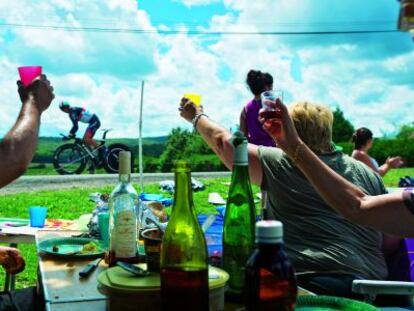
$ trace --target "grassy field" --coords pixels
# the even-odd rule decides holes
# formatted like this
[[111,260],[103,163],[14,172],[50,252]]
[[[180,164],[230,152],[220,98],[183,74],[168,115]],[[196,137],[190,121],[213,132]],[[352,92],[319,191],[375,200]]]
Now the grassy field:
[[[33,205],[40,205],[48,207],[48,219],[77,219],[80,215],[91,213],[94,208],[94,203],[88,200],[89,194],[95,192],[111,192],[113,185],[104,188],[94,189],[74,189],[66,191],[46,191],[38,192],[34,195],[31,193],[25,193],[3,196],[0,200],[0,217],[13,217],[28,218],[28,206]],[[208,192],[218,192],[222,197],[226,198],[228,189],[228,183],[231,178],[220,178],[212,180],[201,180],[205,185],[208,190],[194,193],[194,200],[197,213],[204,214],[215,213],[215,209],[212,205],[208,203]],[[26,260],[26,269],[16,277],[16,284],[18,288],[34,285],[36,280],[37,258],[35,245],[22,245],[18,246]],[[158,184],[150,184],[145,186],[146,193],[160,193]],[[4,282],[4,270],[0,268],[0,287]],[[254,194],[260,192],[258,187],[253,187]],[[170,197],[166,192],[164,197]],[[170,212],[169,207],[166,212]]]
[[[28,206],[33,205],[40,205],[48,207],[48,218],[53,219],[76,219],[83,214],[91,213],[94,207],[94,203],[88,200],[88,194],[95,192],[111,192],[113,185],[107,187],[96,189],[74,189],[66,191],[45,191],[34,193],[23,193],[3,196],[0,200],[0,217],[15,217],[28,218]],[[214,207],[207,202],[208,192],[218,192],[225,199],[227,195],[229,178],[220,178],[212,180],[202,180],[207,189],[204,191],[194,193],[194,199],[197,213],[202,214],[215,213]],[[22,245],[20,246],[27,263],[26,270],[17,276],[17,287],[24,287],[35,284],[36,277],[37,261],[36,250],[34,245]],[[397,186],[399,178],[406,175],[414,176],[414,168],[394,169],[386,175],[384,179],[385,183],[388,187],[393,187]],[[145,188],[146,193],[159,193],[158,184],[149,184]],[[0,267],[0,284],[4,283],[4,272]],[[253,190],[254,194],[259,193],[259,188],[254,185]],[[168,193],[164,195],[168,198]]]

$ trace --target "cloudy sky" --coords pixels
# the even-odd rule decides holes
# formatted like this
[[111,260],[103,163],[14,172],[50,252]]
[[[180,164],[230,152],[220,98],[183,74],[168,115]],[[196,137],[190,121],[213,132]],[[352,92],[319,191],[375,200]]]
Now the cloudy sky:
[[399,3],[395,0],[259,0],[70,0],[0,0],[0,136],[4,135],[14,122],[20,107],[15,85],[18,65],[41,65],[55,87],[56,98],[51,107],[42,117],[41,136],[55,136],[70,129],[70,120],[57,107],[61,99],[98,113],[103,128],[113,128],[112,137],[137,137],[141,80],[145,80],[143,132],[145,137],[167,135],[172,127],[187,126],[177,113],[177,105],[182,94],[192,92],[201,93],[206,113],[227,127],[237,124],[241,107],[252,97],[244,82],[248,69],[257,69],[269,72],[275,77],[275,88],[284,90],[286,101],[308,100],[325,104],[333,108],[339,106],[356,127],[367,126],[378,136],[394,132],[399,125],[414,121],[414,69],[414,43],[409,33],[340,34],[332,35],[285,35],[281,36],[241,35],[241,32],[302,32],[373,30],[395,30]]

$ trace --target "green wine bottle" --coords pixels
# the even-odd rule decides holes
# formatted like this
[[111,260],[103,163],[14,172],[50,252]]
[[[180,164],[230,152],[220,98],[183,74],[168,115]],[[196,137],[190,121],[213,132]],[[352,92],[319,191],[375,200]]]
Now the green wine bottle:
[[253,198],[248,170],[248,163],[247,140],[242,132],[238,131],[233,134],[232,141],[234,149],[232,176],[225,212],[223,234],[223,269],[228,272],[230,277],[228,285],[229,289],[226,294],[228,299],[240,302],[245,278],[245,269],[246,263],[254,248],[254,238],[256,215],[255,206]]
[[203,233],[197,219],[193,203],[190,170],[188,164],[184,161],[177,161],[175,169],[175,182],[174,205],[172,209],[172,214],[170,218],[162,241],[161,254],[161,301],[163,310],[209,310],[208,264],[208,259],[206,241]]

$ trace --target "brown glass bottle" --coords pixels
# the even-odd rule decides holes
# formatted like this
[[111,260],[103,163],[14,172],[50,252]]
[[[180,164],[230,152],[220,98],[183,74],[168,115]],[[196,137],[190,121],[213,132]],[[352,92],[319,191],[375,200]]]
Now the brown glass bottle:
[[183,161],[177,161],[175,168],[175,181],[174,204],[170,218],[162,241],[161,252],[161,294],[162,310],[209,310],[208,264],[207,248],[205,238],[196,217],[192,196],[192,189],[189,165]]
[[244,292],[245,303],[247,310],[263,311],[266,310],[293,311],[295,306],[297,291],[296,279],[294,269],[283,249],[283,228],[282,223],[275,221],[261,221],[256,224],[256,239],[257,247],[248,261],[246,267],[246,276]]

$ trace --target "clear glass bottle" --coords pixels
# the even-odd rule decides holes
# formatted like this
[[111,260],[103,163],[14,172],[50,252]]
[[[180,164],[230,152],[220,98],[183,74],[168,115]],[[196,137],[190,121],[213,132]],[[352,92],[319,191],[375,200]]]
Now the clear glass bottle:
[[193,203],[190,170],[188,164],[184,161],[177,161],[175,168],[175,184],[174,203],[169,221],[162,241],[161,252],[161,297],[163,310],[209,310],[208,265],[208,256],[205,238],[197,219]]
[[249,259],[246,266],[246,280],[244,294],[246,309],[250,311],[278,310],[283,311],[293,311],[295,306],[297,291],[297,284],[294,269],[283,249],[283,226],[281,222],[275,221],[259,221],[256,225],[256,239],[257,247]]
[[137,237],[138,227],[136,211],[136,207],[139,206],[139,199],[136,191],[131,183],[131,153],[128,151],[121,151],[119,155],[119,183],[112,192],[109,198],[109,203],[110,217],[109,222],[110,238],[108,260],[109,266],[114,266],[117,261],[123,261],[133,263],[139,262],[139,256],[137,252]]
[[230,278],[228,283],[229,289],[226,293],[228,299],[238,302],[241,302],[241,296],[244,285],[245,271],[245,265],[254,248],[254,229],[256,218],[256,212],[251,187],[248,169],[248,163],[247,140],[241,131],[237,131],[233,134],[232,141],[234,149],[232,176],[228,196],[224,220],[223,235],[223,269],[229,273]]

